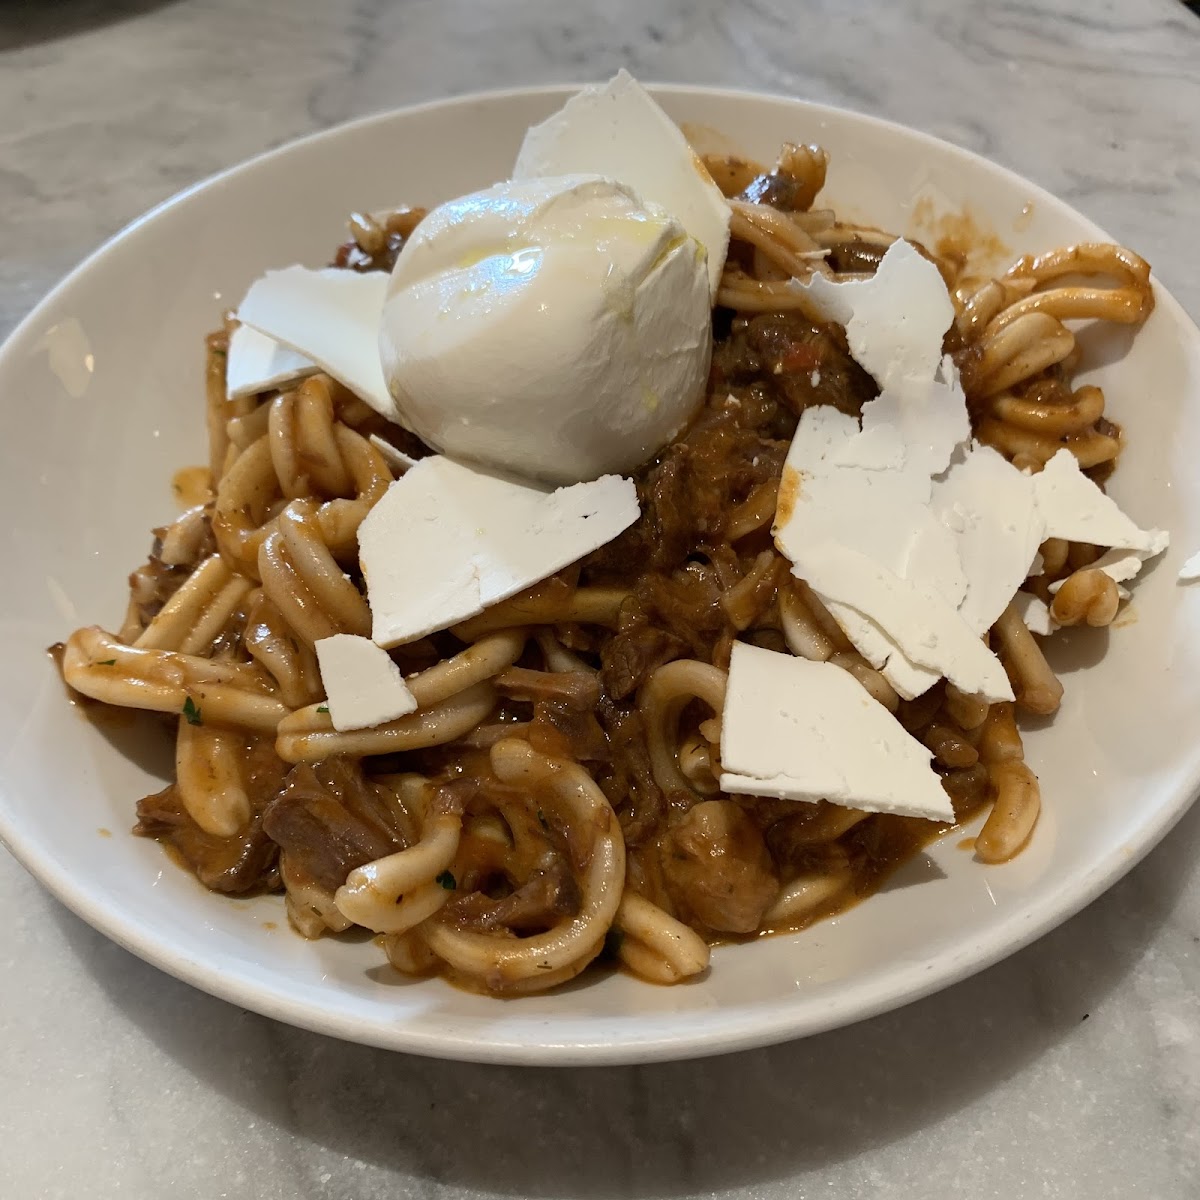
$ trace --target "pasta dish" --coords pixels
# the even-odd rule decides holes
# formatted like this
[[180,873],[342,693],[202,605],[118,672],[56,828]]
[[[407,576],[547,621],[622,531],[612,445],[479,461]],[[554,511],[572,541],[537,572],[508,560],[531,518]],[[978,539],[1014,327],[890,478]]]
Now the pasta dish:
[[[136,833],[159,840],[207,889],[228,895],[281,892],[292,927],[307,938],[366,928],[397,970],[503,996],[542,991],[606,961],[662,985],[703,973],[713,944],[802,929],[866,897],[925,844],[986,811],[973,851],[982,865],[1008,861],[1034,836],[1041,803],[1037,778],[1024,759],[1019,714],[1053,715],[1063,692],[1039,645],[1053,627],[1113,622],[1129,575],[1105,569],[1105,544],[1058,536],[1041,537],[1035,562],[981,638],[1001,663],[1014,700],[991,701],[943,677],[908,699],[848,633],[838,605],[781,550],[778,535],[796,478],[784,466],[804,415],[827,408],[857,423],[882,386],[855,356],[847,322],[832,321],[798,282],[869,283],[898,237],[841,219],[820,202],[828,158],[818,145],[786,145],[772,168],[725,156],[703,163],[729,204],[729,245],[711,313],[711,360],[703,402],[682,430],[632,472],[639,516],[605,544],[469,617],[387,648],[416,704],[413,712],[355,729],[336,729],[316,646],[337,635],[372,636],[372,607],[359,555],[359,528],[393,485],[433,451],[325,369],[231,400],[226,372],[235,316],[207,338],[207,492],[155,535],[149,558],[131,574],[129,609],[118,629],[79,628],[60,649],[63,677],[83,697],[159,714],[175,736],[175,779],[138,803]],[[1121,246],[1086,244],[1023,257],[991,279],[972,276],[962,255],[915,247],[940,275],[954,308],[941,348],[960,378],[973,439],[1034,479],[1065,449],[1086,479],[1101,485],[1117,465],[1123,437],[1097,387],[1076,385],[1076,321],[1142,323],[1154,305],[1147,263]],[[806,800],[722,789],[722,727],[731,658],[744,645],[840,668],[926,752],[954,815],[941,821],[816,797]],[[349,274],[389,273],[427,216],[421,208],[355,216],[332,265]]]

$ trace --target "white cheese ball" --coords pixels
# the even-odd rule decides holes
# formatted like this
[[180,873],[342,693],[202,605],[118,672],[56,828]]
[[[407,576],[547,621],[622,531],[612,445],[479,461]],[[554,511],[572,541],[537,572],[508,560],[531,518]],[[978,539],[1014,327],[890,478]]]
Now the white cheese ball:
[[643,201],[629,187],[598,176],[575,175],[504,183],[438,207],[422,221],[397,258],[379,329],[382,366],[400,421],[436,450],[451,458],[507,475],[559,485],[635,470],[671,440],[695,413],[704,393],[711,350],[710,292],[704,251],[673,217]]

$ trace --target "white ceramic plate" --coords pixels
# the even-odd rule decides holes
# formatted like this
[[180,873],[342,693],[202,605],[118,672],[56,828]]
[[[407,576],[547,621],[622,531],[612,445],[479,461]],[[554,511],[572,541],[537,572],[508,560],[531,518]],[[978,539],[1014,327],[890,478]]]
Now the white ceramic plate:
[[[0,352],[2,560],[7,570],[0,619],[0,835],[29,870],[79,915],[133,952],[201,988],[263,1014],[348,1039],[445,1058],[549,1064],[640,1061],[712,1054],[814,1033],[895,1007],[960,979],[1024,945],[1080,909],[1134,865],[1186,810],[1200,773],[1200,591],[1178,587],[1174,571],[1200,541],[1200,334],[1166,293],[1131,349],[1119,334],[1092,340],[1092,360],[1129,442],[1112,491],[1137,521],[1171,529],[1173,548],[1137,585],[1133,622],[1111,632],[1064,633],[1056,655],[1068,690],[1061,714],[1027,740],[1042,783],[1046,808],[1031,846],[1008,866],[984,868],[951,837],[899,873],[880,895],[809,932],[716,951],[711,973],[696,984],[663,990],[617,974],[548,995],[506,1002],[465,994],[438,981],[404,982],[370,943],[306,942],[288,932],[279,898],[232,901],[206,893],[153,843],[128,836],[136,798],[162,785],[171,750],[133,723],[93,725],[70,705],[43,649],[81,623],[119,624],[128,572],[146,554],[149,528],[173,514],[169,482],[176,467],[202,459],[201,337],[265,267],[326,261],[351,209],[439,201],[506,177],[524,129],[562,104],[565,88],[476,96],[383,115],[301,141],[223,174],[146,215],[82,265],[39,306]],[[751,156],[770,161],[783,140],[819,140],[832,154],[827,201],[878,226],[927,235],[935,218],[963,211],[1017,252],[1105,236],[1087,220],[1033,185],[962,150],[890,124],[797,101],[702,89],[663,88],[658,95],[676,120],[719,130]]]

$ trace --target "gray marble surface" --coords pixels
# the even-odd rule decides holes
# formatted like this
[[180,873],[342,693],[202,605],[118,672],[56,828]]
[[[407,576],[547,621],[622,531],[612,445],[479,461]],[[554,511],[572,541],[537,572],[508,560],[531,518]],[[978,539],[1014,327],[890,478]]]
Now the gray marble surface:
[[[1078,918],[1005,963],[937,997],[854,1028],[778,1048],[685,1065],[559,1072],[461,1066],[388,1055],[286,1028],[190,990],[110,944],[57,905],[0,852],[0,1118],[0,1196],[371,1200],[405,1196],[708,1196],[860,1198],[1193,1198],[1200,1193],[1200,812],[1197,808],[1141,867]],[[481,87],[602,77],[624,64],[642,78],[764,87],[885,115],[978,150],[1049,187],[1144,253],[1193,315],[1200,314],[1200,20],[1172,0],[920,0],[914,3],[771,0],[505,0],[357,0],[3,1],[0,14],[0,333],[7,331],[70,265],[142,210],[190,182],[270,146],[368,111]]]

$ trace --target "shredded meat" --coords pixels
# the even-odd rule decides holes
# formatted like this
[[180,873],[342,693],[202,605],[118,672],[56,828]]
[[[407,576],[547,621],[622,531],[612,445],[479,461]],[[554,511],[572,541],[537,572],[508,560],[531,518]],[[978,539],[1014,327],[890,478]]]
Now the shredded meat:
[[830,405],[848,414],[859,415],[863,404],[877,395],[877,386],[869,374],[850,356],[843,329],[833,324],[814,325],[800,313],[764,313],[742,321],[735,321],[731,336],[714,356],[714,370],[731,385],[756,385],[765,388],[796,418],[806,409],[816,405]]
[[650,623],[638,600],[627,607],[621,631],[607,642],[601,650],[602,680],[606,694],[613,699],[620,701],[634,695],[656,668],[681,656],[687,650],[684,640]]
[[500,899],[492,899],[478,890],[448,903],[443,910],[443,919],[451,921],[459,927],[484,932],[506,929],[522,933],[541,932],[578,913],[582,902],[578,886],[565,860],[561,856],[550,854],[520,887]]
[[597,771],[598,781],[618,815],[626,843],[633,847],[653,834],[665,817],[666,799],[653,776],[642,717],[637,709],[625,708],[605,698],[600,704],[597,714],[608,740],[609,758]]
[[251,806],[251,821],[233,837],[225,838],[204,832],[186,811],[176,784],[137,802],[138,821],[133,830],[136,835],[154,838],[170,846],[208,889],[229,894],[277,889],[277,847],[264,829],[264,813],[277,792],[287,769],[274,753],[272,738],[251,739],[242,762],[242,782]]
[[713,800],[696,804],[667,833],[662,842],[662,865],[668,888],[677,906],[716,932],[749,933],[756,929],[778,892],[779,882],[771,857],[756,825],[732,800]]
[[292,769],[280,793],[264,813],[263,825],[268,835],[280,846],[302,875],[331,892],[341,886],[352,869],[403,848],[403,841],[387,808],[358,765],[342,758],[330,758],[314,766],[302,764]]
[[261,814],[255,816],[247,827],[232,837],[225,838],[204,832],[184,809],[177,787],[173,785],[142,799],[137,803],[138,822],[133,829],[135,834],[157,839],[173,849],[205,887],[217,892],[235,894],[274,889],[278,883],[276,871],[277,847],[264,830]]

